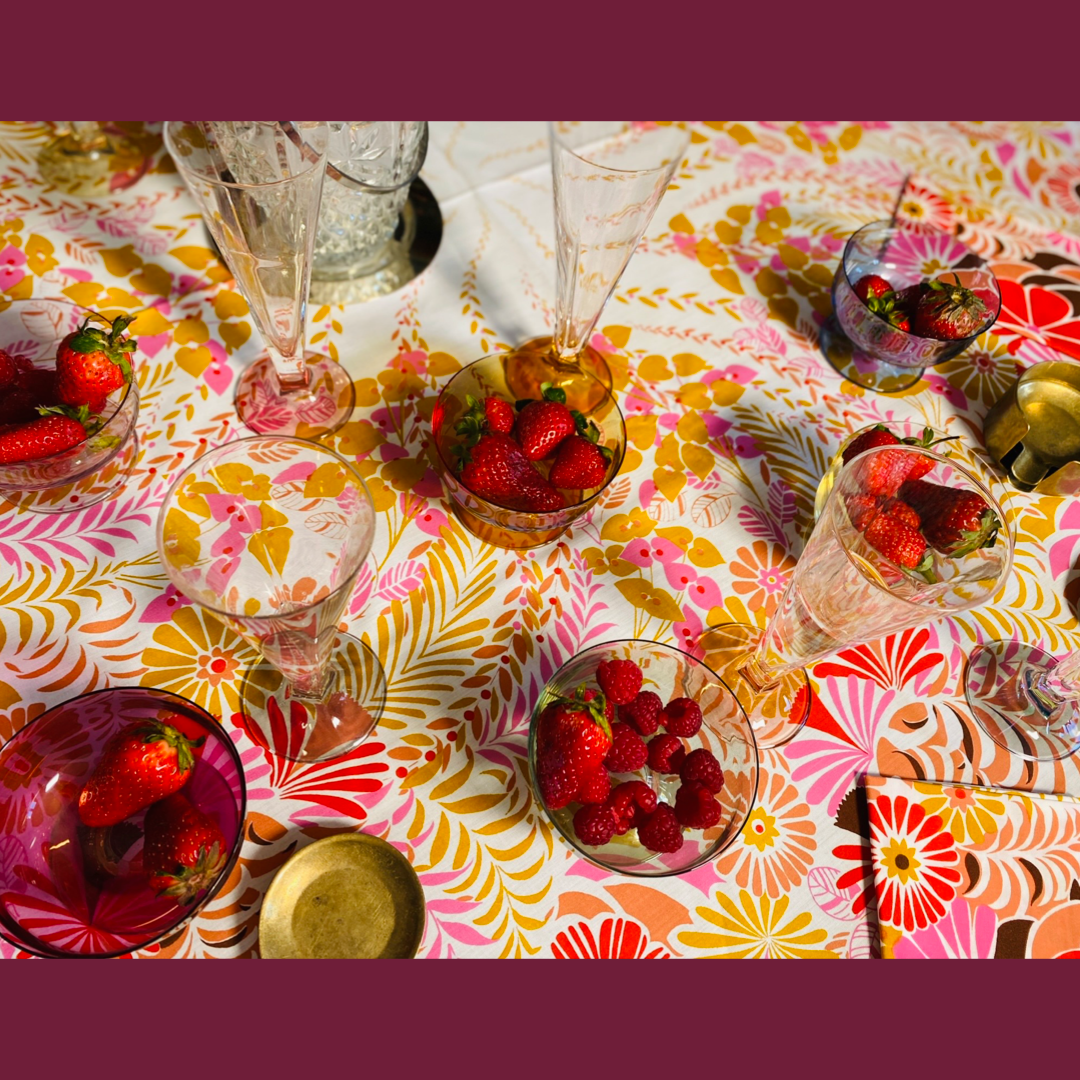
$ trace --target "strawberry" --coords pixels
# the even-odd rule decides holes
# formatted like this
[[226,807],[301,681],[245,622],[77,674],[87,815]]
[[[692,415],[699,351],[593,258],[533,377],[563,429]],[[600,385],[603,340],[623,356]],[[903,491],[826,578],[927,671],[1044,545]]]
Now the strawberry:
[[100,414],[104,409],[107,396],[131,381],[132,371],[128,353],[136,348],[135,342],[123,336],[124,329],[134,320],[132,316],[121,315],[114,320],[103,320],[111,326],[109,331],[90,326],[90,319],[86,320],[79,329],[66,336],[58,346],[56,359],[57,393],[61,403],[73,406],[86,405],[91,412]]
[[28,423],[38,417],[38,407],[51,407],[59,404],[56,392],[56,378],[54,370],[20,366],[17,362],[23,358],[16,358],[17,374],[0,399],[0,423]]
[[562,389],[543,383],[543,399],[538,401],[518,402],[517,437],[525,456],[531,461],[540,460],[549,456],[563,441],[577,430],[577,421],[565,403],[566,395]]
[[853,527],[860,532],[864,532],[866,528],[881,509],[882,501],[880,497],[857,494],[851,494],[846,497],[846,508]]
[[[907,479],[919,479],[931,470],[936,462],[930,457],[905,452],[895,453],[882,452],[874,457],[865,479],[866,494],[877,496],[893,496]],[[921,436],[901,439],[883,425],[879,424],[854,439],[845,449],[842,456],[845,464],[866,451],[881,446],[907,446],[926,449],[953,438],[934,440],[932,428],[924,428]]]
[[131,724],[118,731],[105,745],[97,765],[79,796],[78,813],[83,824],[92,827],[117,824],[135,812],[179,790],[190,777],[194,764],[193,748],[202,744],[204,737],[191,741],[168,723],[148,719]]
[[182,794],[174,793],[153,805],[146,815],[143,866],[150,874],[150,885],[156,894],[173,897],[182,903],[189,903],[210,888],[223,867],[227,858],[225,838],[213,820],[199,810]]
[[5,351],[0,348],[0,390],[7,388],[15,379],[18,369],[13,358]]
[[604,803],[610,795],[611,781],[605,766],[585,773],[580,782],[576,796],[578,802],[587,805]]
[[508,401],[492,396],[485,397],[482,402],[471,395],[466,394],[467,410],[456,424],[454,429],[456,433],[464,438],[468,445],[475,445],[484,432],[493,432],[510,435],[516,418],[513,407]]
[[852,288],[859,298],[865,302],[871,297],[880,297],[885,294],[893,291],[893,286],[886,280],[877,274],[867,274],[860,278]]
[[589,700],[585,700],[585,686],[580,686],[573,698],[564,698],[557,701],[558,708],[553,717],[553,747],[564,753],[568,761],[577,771],[579,776],[584,776],[600,766],[612,745],[611,725],[606,715],[607,703],[602,694],[594,694]]
[[868,543],[883,556],[901,568],[916,572],[931,582],[936,581],[932,568],[932,559],[926,541],[918,530],[884,512],[874,517],[865,530],[865,536]]
[[70,449],[86,440],[87,432],[82,422],[65,415],[50,414],[16,427],[0,435],[0,464],[6,464],[43,459]]
[[548,478],[555,487],[574,490],[600,487],[605,481],[613,454],[607,447],[599,447],[585,437],[576,434],[568,437],[560,444]]
[[892,498],[885,506],[885,512],[912,528],[918,530],[921,526],[921,519],[919,514],[909,505],[899,498]]
[[609,701],[620,706],[629,704],[637,697],[642,685],[643,675],[640,667],[634,661],[613,659],[601,662],[598,666],[596,674],[597,681]]
[[510,435],[499,433],[481,435],[475,445],[457,447],[464,465],[461,471],[461,479],[472,492],[508,508],[533,512],[546,512],[561,509],[566,506],[566,499],[543,478],[523,453],[521,448]]
[[990,314],[985,303],[970,290],[961,285],[958,275],[954,275],[956,284],[950,284],[940,279],[923,283],[922,289],[915,307],[912,325],[914,333],[922,337],[949,341],[965,339],[976,336],[988,322]]
[[1001,523],[996,514],[976,491],[952,488],[922,480],[913,480],[905,483],[901,490],[901,497],[913,507],[922,519],[922,531],[930,545],[943,554],[959,558],[980,548],[994,546]]

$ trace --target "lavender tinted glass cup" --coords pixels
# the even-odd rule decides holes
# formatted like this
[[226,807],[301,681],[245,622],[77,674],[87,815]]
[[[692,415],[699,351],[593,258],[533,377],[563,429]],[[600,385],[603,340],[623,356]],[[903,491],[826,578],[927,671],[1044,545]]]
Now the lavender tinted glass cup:
[[[211,715],[178,694],[138,687],[119,687],[89,693],[50,709],[19,731],[0,751],[0,937],[19,948],[40,956],[111,957],[143,948],[175,932],[192,917],[230,875],[240,851],[247,800],[242,765],[231,740]],[[98,762],[104,745],[119,729],[141,719],[165,719],[191,738],[205,737],[183,795],[217,824],[225,838],[228,856],[211,887],[188,903],[153,893],[142,865],[144,808],[117,825],[91,829],[81,824],[77,810],[78,794]]]
[[[827,325],[822,340],[828,360],[851,381],[870,390],[897,391],[917,383],[924,369],[960,355],[997,320],[1001,305],[1001,293],[996,277],[984,261],[954,235],[924,227],[917,232],[884,220],[865,225],[849,238],[832,284],[834,316],[846,341],[829,334]],[[927,338],[896,328],[870,309],[853,290],[864,276],[873,274],[882,277],[898,292],[925,279],[958,282],[981,297],[991,314],[975,335],[953,341]]]

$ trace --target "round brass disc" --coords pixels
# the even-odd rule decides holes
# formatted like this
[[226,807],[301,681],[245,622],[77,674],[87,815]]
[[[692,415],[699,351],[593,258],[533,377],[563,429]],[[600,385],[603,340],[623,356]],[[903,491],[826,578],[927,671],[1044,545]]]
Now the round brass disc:
[[347,959],[387,958],[412,958],[420,948],[425,922],[425,903],[422,887],[410,863],[396,848],[382,839],[360,832],[324,838],[299,851],[277,873],[264,899],[260,916],[260,953],[263,958]]

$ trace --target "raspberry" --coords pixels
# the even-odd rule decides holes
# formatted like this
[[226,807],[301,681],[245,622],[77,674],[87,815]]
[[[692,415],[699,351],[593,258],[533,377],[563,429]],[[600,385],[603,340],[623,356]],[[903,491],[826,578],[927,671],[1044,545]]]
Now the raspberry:
[[607,805],[591,805],[582,807],[574,815],[573,823],[578,840],[588,846],[602,846],[611,840],[616,830],[615,816]]
[[616,832],[621,836],[644,821],[657,807],[657,795],[645,782],[637,780],[625,782],[617,786],[609,797],[606,804],[612,811],[616,821]]
[[638,829],[638,838],[644,847],[654,852],[673,853],[680,849],[683,843],[682,829],[673,809],[665,803],[660,803],[655,810]]
[[619,710],[619,717],[621,721],[632,724],[642,736],[648,736],[654,734],[659,728],[659,716],[663,708],[662,700],[656,693],[649,691],[641,691],[629,704],[621,706]]
[[580,783],[580,775],[572,760],[560,750],[552,749],[539,760],[537,770],[540,793],[546,807],[550,810],[556,810],[566,806],[575,799]]
[[636,730],[627,723],[615,723],[612,728],[612,746],[604,761],[604,765],[613,772],[620,773],[634,772],[643,767],[648,757],[648,749]]
[[721,816],[721,807],[710,790],[703,782],[691,781],[681,785],[677,792],[674,813],[680,823],[687,827],[697,829],[707,829],[717,825]]
[[641,687],[643,675],[638,665],[628,660],[609,660],[599,664],[596,675],[597,681],[608,699],[616,705],[627,705],[636,698]]
[[684,784],[693,781],[703,782],[714,795],[722,789],[724,782],[724,776],[722,768],[714,755],[701,747],[690,752],[686,757],[680,769],[680,777]]
[[[606,700],[604,713],[609,723],[614,722],[615,718],[615,709],[614,705],[610,700]],[[592,701],[598,694],[598,691],[590,688],[584,691],[582,699],[586,702]]]
[[650,768],[657,772],[664,773],[678,773],[685,757],[685,751],[680,739],[672,734],[656,735],[648,744],[647,751],[647,761]]
[[605,802],[611,791],[611,783],[607,771],[602,767],[593,770],[585,774],[581,781],[576,800],[585,804],[600,804]]
[[669,733],[681,737],[690,737],[697,733],[702,724],[702,712],[696,702],[688,698],[677,698],[669,702],[660,715],[659,720]]

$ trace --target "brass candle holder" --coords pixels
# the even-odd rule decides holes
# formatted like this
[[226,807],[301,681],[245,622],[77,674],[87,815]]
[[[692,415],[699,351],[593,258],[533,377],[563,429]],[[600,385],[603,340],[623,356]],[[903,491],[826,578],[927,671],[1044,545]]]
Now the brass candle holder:
[[1038,363],[1025,371],[988,413],[984,422],[984,435],[988,452],[1005,470],[1013,484],[1021,490],[1059,496],[1080,495],[1080,362],[1064,359]]

